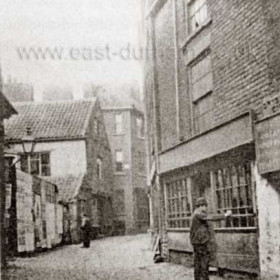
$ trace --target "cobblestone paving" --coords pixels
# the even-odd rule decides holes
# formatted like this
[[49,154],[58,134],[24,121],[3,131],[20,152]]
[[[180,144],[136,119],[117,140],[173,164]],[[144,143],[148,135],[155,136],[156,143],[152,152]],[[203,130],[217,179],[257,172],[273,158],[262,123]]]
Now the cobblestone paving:
[[[77,279],[81,280],[85,279],[96,280],[174,280],[193,280],[193,270],[180,265],[165,263],[153,264],[153,254],[150,249],[150,239],[148,235],[138,235],[136,236],[113,237],[92,241],[90,249],[81,248],[81,245],[71,245],[55,249],[31,258],[18,258],[14,261],[10,263],[9,268],[3,275],[3,280],[22,280],[29,279],[33,280],[56,279]],[[211,276],[211,280],[221,280],[222,278]]]

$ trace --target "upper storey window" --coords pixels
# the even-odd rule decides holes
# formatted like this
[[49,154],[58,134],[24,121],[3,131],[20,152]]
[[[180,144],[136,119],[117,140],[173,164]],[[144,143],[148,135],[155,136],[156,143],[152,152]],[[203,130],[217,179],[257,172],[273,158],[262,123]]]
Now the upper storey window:
[[187,4],[188,26],[188,33],[190,34],[194,32],[199,28],[207,21],[208,17],[207,5],[206,0],[187,0]]

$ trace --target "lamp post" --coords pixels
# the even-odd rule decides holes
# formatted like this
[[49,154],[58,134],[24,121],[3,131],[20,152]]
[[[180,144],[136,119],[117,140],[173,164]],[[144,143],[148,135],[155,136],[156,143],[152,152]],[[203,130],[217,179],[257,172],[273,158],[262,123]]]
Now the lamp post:
[[[8,245],[9,251],[13,256],[17,251],[17,191],[16,172],[15,165],[21,160],[21,156],[14,163],[11,157],[6,157],[7,166],[8,172],[8,180],[6,180],[6,185],[11,187],[11,192],[9,214],[8,240]],[[22,150],[24,155],[30,155],[33,153],[35,145],[35,140],[32,134],[30,127],[27,127],[26,132],[26,136],[23,137],[21,141]]]
[[32,135],[32,132],[30,127],[27,127],[26,130],[26,136],[22,138],[22,143],[23,153],[27,155],[29,155],[33,153],[35,145],[35,139]]

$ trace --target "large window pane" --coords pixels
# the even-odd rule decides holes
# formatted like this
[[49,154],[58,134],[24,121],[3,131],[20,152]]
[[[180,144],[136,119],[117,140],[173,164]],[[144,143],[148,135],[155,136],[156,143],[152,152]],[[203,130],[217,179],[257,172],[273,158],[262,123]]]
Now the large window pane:
[[190,203],[191,197],[189,197],[187,187],[187,181],[184,177],[184,179],[177,180],[170,183],[165,184],[166,191],[167,197],[166,196],[167,208],[167,219],[169,228],[186,228],[190,227],[191,210]]
[[214,173],[214,178],[216,190],[215,189],[216,197],[216,205],[218,213],[223,213],[227,210],[232,210],[233,215],[226,220],[225,227],[240,227],[244,228],[249,227],[254,227],[255,224],[253,216],[252,193],[251,173],[250,164],[241,164],[236,166],[227,167]]

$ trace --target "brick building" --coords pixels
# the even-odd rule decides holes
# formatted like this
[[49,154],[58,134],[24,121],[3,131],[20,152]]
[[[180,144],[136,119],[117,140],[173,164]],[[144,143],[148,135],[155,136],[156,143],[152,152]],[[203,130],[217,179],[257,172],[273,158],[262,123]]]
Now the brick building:
[[149,209],[147,192],[146,159],[144,124],[145,120],[143,112],[143,103],[140,98],[139,90],[130,84],[112,88],[99,86],[92,84],[85,87],[84,98],[90,98],[95,96],[99,97],[111,148],[114,172],[114,209],[118,225],[118,230],[115,234],[130,234],[142,232],[146,232],[149,226]]
[[163,243],[163,253],[167,260],[188,264],[192,254],[192,247],[189,241],[190,218],[196,198],[203,195],[207,198],[211,213],[222,213],[228,209],[233,210],[233,217],[226,223],[216,223],[215,227],[218,250],[212,265],[224,269],[259,274],[264,278],[270,279],[279,276],[280,250],[280,212],[279,111],[280,54],[279,56],[280,2],[271,0],[226,1],[218,0],[211,1],[203,0],[146,0],[145,45],[148,51],[145,66],[145,95],[147,118],[147,135],[149,146],[149,160],[152,213],[152,225],[160,230]]
[[128,234],[144,232],[148,229],[149,223],[149,216],[146,177],[146,156],[145,149],[144,126],[144,114],[139,110],[131,106],[129,107],[103,107],[103,111],[106,128],[108,135],[113,157],[114,175],[114,207],[117,220],[120,222],[120,226],[122,232]]
[[111,153],[104,124],[102,112],[98,100],[94,100],[35,103],[18,103],[14,105],[19,114],[11,118],[5,124],[7,139],[12,150],[21,152],[20,142],[26,133],[26,127],[29,127],[36,142],[35,149],[32,155],[23,156],[17,166],[23,171],[39,176],[57,185],[60,197],[60,201],[67,205],[69,210],[71,239],[73,243],[80,240],[80,225],[82,212],[86,212],[91,217],[92,227],[99,227],[102,234],[108,234],[112,231],[113,221],[112,199],[113,185],[113,177]]

